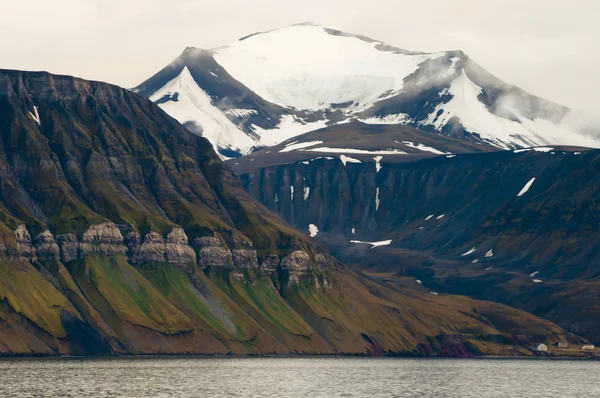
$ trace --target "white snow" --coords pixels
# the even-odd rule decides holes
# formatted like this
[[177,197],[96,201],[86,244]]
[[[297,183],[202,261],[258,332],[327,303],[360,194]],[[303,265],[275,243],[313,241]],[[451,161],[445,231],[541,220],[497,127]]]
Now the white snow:
[[210,97],[197,85],[188,69],[185,66],[180,74],[152,95],[150,99],[155,102],[167,95],[178,93],[178,101],[169,101],[158,105],[166,112],[181,123],[193,122],[201,127],[203,137],[207,138],[215,148],[229,148],[246,154],[256,144],[253,140],[230,121],[225,114],[216,107]]
[[421,284],[422,284],[422,281],[420,280],[416,280],[416,283]]
[[447,155],[446,158],[450,159],[456,157],[456,155]]
[[554,150],[554,148],[544,147],[536,147],[531,149],[537,152],[541,152],[546,153]]
[[534,177],[529,181],[519,193],[517,196],[520,197],[524,195],[524,194],[528,192],[534,182],[535,182],[536,178]]
[[251,109],[229,109],[224,111],[225,114],[236,117],[240,118],[247,117],[254,114],[258,114],[257,110]]
[[484,270],[488,271],[491,270],[495,267],[489,267]]
[[327,126],[327,120],[321,120],[313,122],[306,122],[292,115],[284,115],[280,120],[278,126],[272,129],[265,129],[254,124],[251,125],[251,129],[260,137],[259,144],[266,146],[273,146],[292,138],[308,132],[320,129]]
[[314,238],[315,237],[316,237],[319,231],[317,226],[313,224],[310,224],[308,229],[309,229],[310,236]]
[[300,163],[307,165],[311,164],[310,163],[309,161],[303,161]]
[[439,294],[440,293],[434,292],[430,292],[431,295],[438,296]]
[[379,150],[369,150],[346,148],[339,148],[322,147],[307,149],[312,152],[318,152],[341,153],[355,154],[376,155],[385,155],[404,154],[408,154],[405,152],[397,149]]
[[424,220],[427,221],[433,218],[434,216],[435,215],[430,215]]
[[494,254],[493,249],[492,249],[488,251],[485,255],[486,258],[490,258],[494,256]]
[[476,249],[474,246],[473,248],[466,252],[467,253],[462,254],[463,258],[465,256],[467,256],[475,252],[476,250]]
[[352,228],[352,234],[355,235],[356,229],[354,228]]
[[574,152],[574,155],[578,156],[576,155],[581,155],[581,152]]
[[30,116],[35,120],[38,125],[41,125],[40,116],[39,118],[38,107],[33,105],[34,113],[30,112],[29,113]]
[[313,141],[309,142],[303,142],[299,143],[293,142],[285,146],[286,147],[279,152],[283,153],[292,151],[300,149],[307,148],[313,146],[318,145],[323,143],[323,141]]
[[531,276],[532,278],[536,276],[538,273],[539,275],[539,271],[535,271],[537,272],[532,272],[534,273],[530,274],[530,278]]
[[444,218],[445,216],[445,214],[443,214],[439,216],[435,219],[437,220],[440,220]]
[[533,282],[537,284],[542,283],[543,283],[543,281],[539,279],[533,279]]
[[400,113],[398,114],[391,114],[381,117],[372,117],[365,119],[359,119],[359,121],[366,124],[377,125],[389,125],[404,124],[408,124],[411,120],[409,114]]
[[375,49],[376,43],[371,43],[352,37],[331,35],[323,27],[308,25],[297,25],[255,35],[227,47],[216,49],[215,59],[234,78],[267,101],[288,108],[308,110],[325,110],[333,104],[352,102],[356,112],[369,108],[375,103],[400,91],[403,87],[404,78],[415,72],[421,63],[428,59],[433,59],[446,54],[407,55]]
[[380,191],[379,187],[377,187],[376,190],[376,201],[375,199],[376,206],[376,210],[377,212],[380,204],[380,202],[379,195]]
[[[432,126],[439,131],[454,117],[458,118],[466,130],[473,133],[478,133],[482,138],[498,148],[509,149],[516,147],[528,147],[552,144],[578,145],[589,147],[598,147],[598,141],[594,139],[578,133],[544,119],[537,119],[531,120],[522,115],[519,110],[514,108],[507,99],[505,109],[520,121],[507,119],[493,114],[478,98],[483,89],[472,81],[463,69],[459,77],[455,79],[445,93],[454,96],[449,102],[439,104],[422,124]],[[441,112],[439,118],[437,112]],[[502,97],[499,101],[503,101]]]
[[279,195],[275,194],[274,201],[276,203],[280,202],[279,201],[278,196]]
[[310,187],[304,187],[303,190],[303,200],[306,201],[308,200],[310,193]]
[[479,259],[476,259],[471,262],[474,264],[475,264],[479,262]]
[[346,156],[342,154],[341,156],[340,154],[340,159],[345,167],[348,162],[353,163],[362,163],[360,160]]
[[392,240],[389,240],[377,242],[366,242],[362,241],[352,240],[351,243],[358,244],[368,244],[372,245],[372,248],[390,245],[392,242]]
[[418,144],[414,144],[413,142],[407,141],[403,141],[402,143],[407,146],[421,151],[435,153],[433,154],[445,155],[449,153],[445,152],[444,152],[420,143]]
[[290,186],[290,192],[291,200],[293,203],[294,197],[294,186]]
[[373,158],[375,160],[376,164],[376,173],[377,173],[381,170],[382,166],[381,165],[381,161],[383,158],[383,156],[377,156]]

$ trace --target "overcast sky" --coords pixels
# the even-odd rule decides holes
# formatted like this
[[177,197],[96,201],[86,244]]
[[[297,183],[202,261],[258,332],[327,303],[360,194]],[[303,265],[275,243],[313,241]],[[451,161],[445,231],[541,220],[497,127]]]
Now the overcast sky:
[[47,71],[109,82],[126,87],[133,87],[152,75],[181,53],[186,46],[209,48],[225,45],[247,34],[307,21],[353,33],[362,34],[408,50],[431,51],[460,49],[493,74],[532,93],[577,109],[598,113],[600,91],[600,0],[496,0],[430,0],[426,1],[384,0],[62,0],[0,0],[0,68]]

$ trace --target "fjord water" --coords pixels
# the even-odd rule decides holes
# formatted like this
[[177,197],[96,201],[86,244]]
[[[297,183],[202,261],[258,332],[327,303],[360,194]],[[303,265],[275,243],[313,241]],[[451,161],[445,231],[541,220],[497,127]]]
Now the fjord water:
[[247,358],[242,359],[168,358],[125,359],[90,359],[8,360],[0,361],[0,397],[176,397],[180,398],[197,397],[437,397],[461,398],[488,397],[600,397],[600,361],[508,360],[479,359],[473,360],[332,358]]

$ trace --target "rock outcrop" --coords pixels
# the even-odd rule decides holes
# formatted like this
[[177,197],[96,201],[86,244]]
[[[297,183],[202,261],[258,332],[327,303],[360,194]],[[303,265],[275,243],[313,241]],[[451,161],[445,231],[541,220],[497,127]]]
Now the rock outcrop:
[[299,283],[302,278],[307,275],[310,265],[310,256],[305,252],[300,250],[296,250],[284,258],[281,263],[282,268],[288,272],[289,277],[289,284],[293,285]]
[[166,262],[174,264],[196,264],[196,254],[193,248],[188,245],[188,237],[182,228],[175,227],[167,236],[165,242],[165,256]]
[[236,268],[245,269],[245,268],[250,269],[258,269],[258,260],[256,250],[237,249],[232,251],[233,260]]
[[317,270],[325,270],[329,265],[326,255],[316,253],[312,262],[308,253],[298,248],[281,260],[277,254],[269,254],[259,262],[259,258],[250,241],[236,241],[236,245],[243,248],[231,250],[218,235],[196,238],[190,247],[188,237],[182,228],[176,227],[164,237],[156,231],[149,232],[142,239],[137,231],[129,231],[124,239],[120,226],[112,222],[106,222],[90,226],[79,240],[75,234],[63,234],[55,236],[48,230],[37,235],[33,241],[25,225],[20,225],[15,232],[17,247],[13,253],[32,262],[58,260],[66,263],[95,255],[107,256],[127,256],[130,263],[141,264],[149,262],[168,263],[181,267],[186,271],[190,271],[193,265],[198,264],[200,268],[217,267],[233,269],[232,276],[236,279],[244,279],[244,273],[240,270],[249,269],[260,270],[269,275],[275,274],[279,266],[288,273],[290,284],[296,284],[308,274],[309,268],[313,267]]
[[201,268],[214,267],[233,267],[234,263],[232,253],[229,249],[218,237],[214,236],[215,237],[205,237],[194,239],[193,246],[198,249],[198,263]]
[[16,242],[17,246],[17,254],[22,257],[30,261],[37,261],[36,250],[32,243],[31,237],[25,225],[21,223],[15,231]]
[[124,243],[123,237],[117,225],[111,222],[105,222],[100,224],[90,226],[83,234],[80,246],[80,257],[82,258],[94,254],[107,255],[105,256],[123,255],[127,254],[128,250]]
[[269,254],[263,261],[260,266],[260,269],[269,274],[275,273],[280,263],[280,260],[278,256],[274,254]]
[[54,235],[50,231],[46,230],[36,236],[34,240],[34,244],[36,251],[37,256],[40,260],[45,261],[56,260],[60,259],[60,249],[56,241]]

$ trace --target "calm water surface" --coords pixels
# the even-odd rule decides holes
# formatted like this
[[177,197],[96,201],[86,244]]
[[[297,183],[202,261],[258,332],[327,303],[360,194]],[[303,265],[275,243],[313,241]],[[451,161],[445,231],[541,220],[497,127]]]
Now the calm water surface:
[[451,360],[328,358],[186,359],[142,359],[70,360],[0,360],[0,397],[248,397],[441,397],[460,398],[483,397],[600,397],[600,362],[531,360]]

